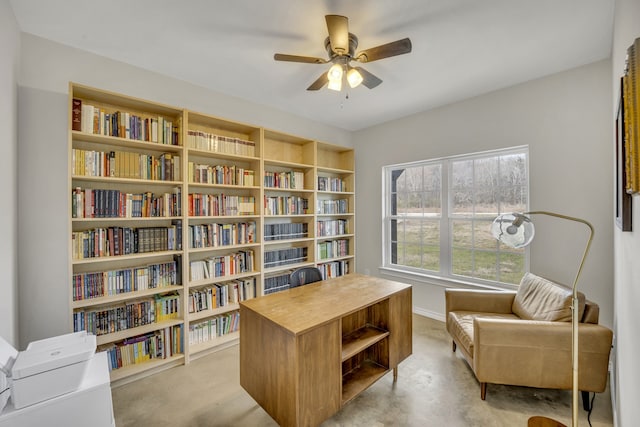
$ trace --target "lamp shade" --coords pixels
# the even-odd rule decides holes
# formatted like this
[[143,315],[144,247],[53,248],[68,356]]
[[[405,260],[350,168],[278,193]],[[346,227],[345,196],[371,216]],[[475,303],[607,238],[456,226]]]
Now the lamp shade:
[[363,80],[362,76],[357,69],[351,67],[347,73],[347,80],[351,88],[354,88],[361,84]]
[[491,226],[491,232],[494,238],[507,245],[514,248],[522,248],[530,244],[534,237],[535,233],[535,227],[529,218],[523,214],[513,213],[508,214],[503,214],[497,217],[493,222]]
[[334,64],[327,73],[328,83],[328,88],[332,90],[339,91],[341,90],[343,73],[342,65],[338,64]]

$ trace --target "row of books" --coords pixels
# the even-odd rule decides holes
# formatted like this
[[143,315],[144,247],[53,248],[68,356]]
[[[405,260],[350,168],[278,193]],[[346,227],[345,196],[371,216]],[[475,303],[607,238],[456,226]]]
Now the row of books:
[[320,237],[335,236],[340,235],[349,234],[349,225],[348,220],[342,219],[338,219],[334,220],[321,220],[317,221],[317,226],[316,235]]
[[276,223],[272,224],[264,224],[264,240],[267,241],[294,239],[303,238],[308,237],[308,223]]
[[130,338],[118,343],[102,346],[97,350],[106,352],[108,356],[108,361],[109,371],[111,371],[150,361],[156,359],[166,359],[178,354],[184,353],[183,338],[183,325],[181,324]]
[[318,267],[320,270],[324,281],[326,279],[342,276],[349,273],[349,260],[341,260],[327,263],[319,264]]
[[72,218],[128,218],[181,216],[181,187],[175,187],[172,193],[155,194],[151,192],[137,193],[129,193],[117,190],[107,189],[96,189],[76,187],[72,194]]
[[318,191],[346,192],[348,191],[346,183],[343,179],[335,177],[318,176]]
[[220,194],[205,194],[193,193],[188,195],[188,212],[190,216],[234,216],[255,215],[255,197],[251,196],[239,196]]
[[247,186],[251,187],[255,185],[255,171],[250,169],[246,169],[236,165],[218,165],[200,164],[190,161],[188,164],[188,177],[189,183],[198,183],[211,184],[228,185]]
[[298,263],[305,262],[307,259],[307,254],[308,250],[307,247],[292,247],[294,248],[289,248],[267,251],[264,252],[264,267],[266,268]]
[[255,157],[255,142],[235,137],[223,136],[196,130],[187,130],[187,139],[188,147],[213,152]]
[[268,196],[264,195],[264,215],[299,215],[308,213],[308,199],[297,196]]
[[340,199],[338,200],[317,200],[316,205],[316,214],[344,214],[348,213],[348,199]]
[[253,250],[244,250],[233,253],[218,256],[214,256],[201,260],[190,261],[190,280],[193,281],[203,280],[211,278],[230,276],[242,273],[254,272],[255,257]]
[[293,171],[280,172],[276,172],[264,171],[264,187],[271,188],[302,190],[304,189],[304,173],[300,171]]
[[233,223],[221,223],[199,224],[189,226],[189,248],[206,248],[254,243],[256,232],[256,221]]
[[178,318],[180,311],[179,295],[175,294],[162,296],[158,295],[152,298],[128,302],[120,305],[102,308],[86,309],[74,311],[73,316],[74,332],[85,330],[96,335],[104,335],[174,318]]
[[73,274],[71,286],[74,301],[78,301],[132,292],[178,285],[181,285],[181,265],[180,256],[173,261],[130,268],[93,272],[79,273]]
[[317,255],[319,259],[327,259],[345,256],[349,255],[349,241],[346,239],[340,239],[331,241],[319,242],[317,245]]
[[166,227],[143,227],[139,228],[123,227],[111,227],[72,232],[72,253],[73,259],[83,259],[126,255],[140,253],[167,251],[176,251],[182,249],[182,221],[177,219],[172,221],[173,225]]
[[237,310],[230,313],[216,316],[206,320],[189,324],[189,344],[194,345],[212,341],[218,338],[239,330],[240,314]]
[[255,298],[255,294],[256,281],[254,277],[226,282],[217,283],[204,287],[190,290],[188,298],[188,313],[196,313],[226,306],[230,304],[235,304],[250,299]]
[[289,288],[289,283],[290,271],[283,274],[280,274],[264,278],[264,293],[265,295],[278,292]]
[[102,107],[92,105],[75,97],[72,101],[72,130],[82,132],[164,144],[179,145],[179,130],[170,119],[160,116],[152,116],[142,117],[131,112],[109,111]]
[[73,176],[104,177],[168,181],[179,181],[181,177],[181,159],[179,155],[168,153],[156,155],[124,151],[102,151],[88,150],[73,148],[72,153],[72,159],[71,164]]

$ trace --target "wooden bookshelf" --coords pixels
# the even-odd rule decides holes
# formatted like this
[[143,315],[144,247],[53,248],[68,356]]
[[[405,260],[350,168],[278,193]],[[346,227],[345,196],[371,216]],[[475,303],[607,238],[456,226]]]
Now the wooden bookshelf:
[[[298,267],[312,265],[320,267],[328,278],[355,271],[355,186],[354,153],[351,149],[167,105],[73,83],[69,84],[68,152],[69,226],[72,235],[68,242],[70,289],[70,330],[82,312],[93,312],[178,294],[179,312],[174,319],[146,324],[99,336],[100,350],[133,343],[138,338],[170,340],[171,351],[155,358],[110,371],[112,380],[124,382],[178,364],[188,363],[193,358],[238,342],[238,331],[231,331],[204,342],[190,342],[190,332],[205,322],[238,313],[240,301],[189,313],[189,294],[213,286],[242,281],[245,290],[253,281],[255,289],[245,294],[253,297],[288,288],[287,284],[267,290],[264,283],[275,276],[285,282],[290,271]],[[251,240],[205,246],[191,246],[192,230],[250,222],[256,226]],[[194,278],[190,271],[193,262],[207,262],[216,257],[230,257],[240,252],[253,262],[252,268]],[[303,250],[307,253],[292,263],[269,263],[264,257],[278,250],[278,257],[290,250]],[[349,231],[319,236],[317,228],[326,221],[342,221]],[[121,242],[115,247],[116,235],[127,229],[127,251]],[[277,209],[265,209],[265,201],[270,201]],[[176,269],[167,274],[167,265]],[[155,276],[163,269],[161,280]]]

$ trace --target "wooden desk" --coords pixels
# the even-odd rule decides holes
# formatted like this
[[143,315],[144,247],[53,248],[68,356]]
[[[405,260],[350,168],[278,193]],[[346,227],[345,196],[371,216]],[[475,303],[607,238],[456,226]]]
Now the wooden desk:
[[316,426],[339,410],[344,405],[392,369],[396,380],[398,364],[412,353],[412,302],[411,285],[363,275],[350,274],[341,277],[311,284],[240,303],[240,385],[282,426]]

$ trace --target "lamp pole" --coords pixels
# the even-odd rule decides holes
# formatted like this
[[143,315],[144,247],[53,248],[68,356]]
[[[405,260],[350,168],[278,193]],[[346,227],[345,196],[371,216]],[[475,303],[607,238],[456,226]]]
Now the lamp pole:
[[577,283],[581,273],[593,239],[594,231],[592,224],[585,220],[578,218],[552,212],[544,211],[533,211],[523,213],[526,215],[545,215],[585,224],[589,228],[590,234],[577,272],[572,287],[572,427],[578,427],[578,381],[579,377],[578,364],[578,336],[579,310],[577,292]]

